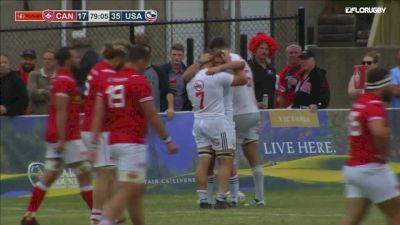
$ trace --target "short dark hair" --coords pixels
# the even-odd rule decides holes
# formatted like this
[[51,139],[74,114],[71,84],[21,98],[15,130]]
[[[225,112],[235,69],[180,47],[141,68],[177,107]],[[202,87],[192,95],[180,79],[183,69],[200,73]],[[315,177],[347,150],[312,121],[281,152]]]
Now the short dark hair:
[[150,52],[144,47],[146,46],[135,44],[137,45],[133,45],[129,50],[129,51],[128,55],[127,60],[131,62],[136,62],[141,59],[149,60],[150,56]]
[[150,54],[151,54],[152,50],[151,45],[150,47],[150,42],[151,36],[150,36],[146,34],[138,34],[140,35],[135,35],[133,42],[134,44],[138,44],[143,46],[147,48]]
[[229,46],[225,39],[226,38],[221,37],[217,37],[213,39],[212,39],[211,43],[210,41],[209,49],[225,49],[229,48]]
[[61,47],[56,53],[55,57],[59,66],[65,66],[65,62],[70,59],[72,58],[71,51],[74,49],[71,47]]
[[369,70],[367,73],[367,83],[375,83],[381,81],[385,79],[385,77],[389,75],[389,71],[385,69],[381,68],[376,68]]
[[172,44],[171,50],[181,51],[184,52],[184,48],[185,49],[183,45],[181,44],[174,44],[173,46]]

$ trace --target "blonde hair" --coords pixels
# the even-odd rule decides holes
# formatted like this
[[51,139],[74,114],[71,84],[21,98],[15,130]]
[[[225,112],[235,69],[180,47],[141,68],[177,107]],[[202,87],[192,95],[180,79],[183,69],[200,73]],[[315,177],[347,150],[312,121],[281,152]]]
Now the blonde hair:
[[371,52],[367,52],[363,57],[370,57],[374,60],[373,61],[375,64],[379,62],[380,56],[380,54],[378,52],[374,51],[369,51]]
[[103,50],[102,48],[101,54],[104,59],[112,59],[116,57],[125,57],[128,53],[131,46],[130,43],[124,40],[114,40],[116,41],[108,42],[104,43]]

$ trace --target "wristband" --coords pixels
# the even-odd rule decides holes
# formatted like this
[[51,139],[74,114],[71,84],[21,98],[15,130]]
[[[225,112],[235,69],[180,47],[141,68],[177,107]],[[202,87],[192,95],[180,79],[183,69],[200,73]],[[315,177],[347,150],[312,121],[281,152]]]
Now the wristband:
[[172,141],[172,139],[169,135],[168,137],[163,139],[164,143],[167,144],[171,143]]

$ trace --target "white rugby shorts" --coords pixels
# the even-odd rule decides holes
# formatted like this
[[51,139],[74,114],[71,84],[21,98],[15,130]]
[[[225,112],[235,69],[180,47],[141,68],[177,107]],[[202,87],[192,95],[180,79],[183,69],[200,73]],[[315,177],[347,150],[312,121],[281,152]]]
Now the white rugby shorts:
[[[109,132],[102,132],[100,136],[98,148],[98,152],[96,161],[93,163],[93,167],[98,168],[100,167],[115,166],[115,162],[112,161],[108,143],[109,141]],[[89,147],[91,142],[91,132],[81,132],[82,139],[87,147]]]
[[56,143],[46,143],[46,151],[45,158],[48,159],[61,159],[66,164],[70,164],[82,161],[87,161],[86,156],[85,158],[84,153],[88,150],[81,139],[76,139],[78,140],[73,140],[65,142],[65,147],[63,153],[59,153],[54,149],[59,145]]
[[343,166],[343,172],[345,179],[346,198],[366,198],[372,201],[373,203],[378,204],[396,197],[400,195],[399,184],[396,176],[390,169],[387,165],[383,164],[372,163],[366,165],[351,167],[353,166]]

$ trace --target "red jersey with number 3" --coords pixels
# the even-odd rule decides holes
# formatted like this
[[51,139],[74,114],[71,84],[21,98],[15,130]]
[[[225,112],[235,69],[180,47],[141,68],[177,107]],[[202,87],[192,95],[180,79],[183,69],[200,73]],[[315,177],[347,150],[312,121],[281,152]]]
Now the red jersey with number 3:
[[103,98],[106,108],[106,115],[109,124],[105,125],[109,128],[110,134],[110,144],[127,143],[131,143],[144,144],[147,132],[147,120],[139,104],[153,99],[150,85],[147,79],[130,68],[123,68],[115,75],[102,78],[101,91],[97,94]]
[[368,126],[369,121],[376,120],[383,120],[387,127],[387,113],[385,109],[384,103],[380,100],[379,96],[372,93],[366,93],[359,96],[356,102],[354,103],[348,116],[349,127],[350,153],[350,158],[347,163],[348,166],[356,166],[363,165],[371,163],[385,163],[385,161],[381,159],[376,157],[380,151],[375,146],[373,142],[373,137]]
[[52,83],[51,88],[51,98],[49,107],[47,129],[45,137],[46,141],[50,143],[55,143],[59,141],[58,137],[58,133],[56,119],[56,95],[63,95],[68,97],[66,123],[65,129],[66,141],[80,139],[80,115],[81,98],[79,90],[75,80],[72,74],[67,70],[63,69],[59,69],[55,78]]
[[[114,75],[116,74],[116,72],[111,65],[104,61],[102,61],[93,66],[93,67],[90,71],[85,85],[86,87],[85,93],[84,110],[84,116],[82,126],[82,131],[91,131],[91,128],[93,119],[95,100],[96,94],[99,90],[100,79],[103,77]],[[107,126],[103,126],[103,131],[107,130]]]

